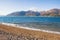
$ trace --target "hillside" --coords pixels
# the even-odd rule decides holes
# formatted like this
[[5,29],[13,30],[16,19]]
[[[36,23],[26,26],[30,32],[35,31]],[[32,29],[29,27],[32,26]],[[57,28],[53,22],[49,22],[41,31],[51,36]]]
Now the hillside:
[[39,12],[35,12],[30,10],[29,11],[25,11],[15,12],[12,13],[7,15],[8,16],[40,16],[40,13]]
[[60,9],[53,9],[46,11],[42,11],[41,14],[43,16],[60,16]]
[[35,11],[30,11],[32,10],[24,11],[14,12],[10,14],[6,15],[9,16],[60,16],[60,9],[58,9],[54,8],[56,9],[52,9],[45,11],[39,11],[41,12]]

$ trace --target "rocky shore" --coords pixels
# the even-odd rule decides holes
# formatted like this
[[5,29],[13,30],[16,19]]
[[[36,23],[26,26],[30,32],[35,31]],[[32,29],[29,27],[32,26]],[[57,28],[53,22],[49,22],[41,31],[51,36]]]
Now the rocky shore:
[[23,36],[25,35],[21,33],[20,35],[16,35],[12,33],[10,33],[0,30],[0,40],[47,40],[43,38],[36,38],[30,35],[28,36]]
[[24,29],[20,28],[22,29],[13,27],[12,26],[0,25],[0,40],[60,40],[60,35],[59,34],[55,34],[49,33],[38,31],[28,30]]

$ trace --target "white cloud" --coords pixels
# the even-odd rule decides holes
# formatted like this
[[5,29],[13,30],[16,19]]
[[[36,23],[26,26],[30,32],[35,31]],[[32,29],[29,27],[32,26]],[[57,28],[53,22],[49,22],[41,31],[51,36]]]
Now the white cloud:
[[40,11],[38,12],[43,11],[44,11],[43,8],[32,7],[28,9],[34,11]]
[[38,8],[34,7],[32,7],[28,10],[38,11]]

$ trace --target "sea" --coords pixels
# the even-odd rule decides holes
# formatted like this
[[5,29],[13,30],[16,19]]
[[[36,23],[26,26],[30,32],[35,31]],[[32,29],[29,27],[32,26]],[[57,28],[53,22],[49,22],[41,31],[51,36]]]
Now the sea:
[[20,26],[32,28],[41,29],[45,30],[56,31],[60,32],[60,17],[49,17],[37,16],[0,16],[0,23],[9,23],[16,24]]

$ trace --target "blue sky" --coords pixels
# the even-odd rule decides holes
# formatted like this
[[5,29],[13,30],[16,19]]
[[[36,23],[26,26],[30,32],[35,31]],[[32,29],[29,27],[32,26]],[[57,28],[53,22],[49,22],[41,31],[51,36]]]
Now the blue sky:
[[0,15],[6,15],[13,12],[20,11],[24,10],[24,11],[28,10],[41,11],[47,10],[55,8],[59,8],[60,10],[60,0],[0,0]]

